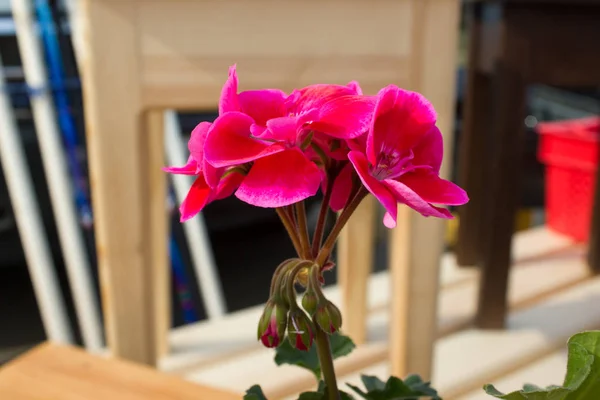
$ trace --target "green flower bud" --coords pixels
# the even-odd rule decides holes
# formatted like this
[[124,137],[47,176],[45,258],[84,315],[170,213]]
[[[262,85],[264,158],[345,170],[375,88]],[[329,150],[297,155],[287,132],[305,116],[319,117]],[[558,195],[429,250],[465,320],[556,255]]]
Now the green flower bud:
[[308,316],[300,309],[296,308],[289,313],[288,328],[288,339],[290,342],[297,350],[308,351],[312,345],[314,337],[314,330],[311,322]]
[[317,294],[313,291],[309,289],[310,290],[307,290],[303,296],[302,301],[302,306],[307,313],[311,316],[314,315],[315,312],[317,308],[318,300]]
[[270,299],[265,306],[264,311],[259,321],[257,334],[258,338],[265,346],[270,348],[278,346],[285,334],[287,323],[288,308],[280,302]]
[[315,313],[314,318],[316,322],[321,328],[325,333],[332,334],[339,330],[342,324],[342,318],[341,314],[339,310],[334,304],[327,300],[325,302],[318,305]]

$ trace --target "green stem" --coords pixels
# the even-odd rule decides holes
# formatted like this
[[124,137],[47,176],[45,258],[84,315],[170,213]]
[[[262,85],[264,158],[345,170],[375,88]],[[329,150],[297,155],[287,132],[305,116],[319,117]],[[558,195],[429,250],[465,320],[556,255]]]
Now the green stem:
[[329,337],[320,327],[317,323],[312,323],[315,327],[315,338],[319,360],[325,383],[327,387],[328,397],[329,400],[339,400],[340,396],[337,384],[337,379],[336,379]]
[[283,208],[276,208],[276,211],[280,218],[291,240],[296,252],[299,257],[302,257],[300,241],[299,240],[297,232],[294,225],[290,219],[286,212]]
[[304,268],[308,268],[314,264],[310,261],[304,260],[295,265],[287,274],[287,280],[283,282],[285,282],[288,300],[290,304],[291,309],[298,307],[296,301],[295,280],[297,274]]
[[327,186],[321,206],[318,218],[316,227],[314,232],[312,246],[312,256],[317,257],[319,250],[321,246],[325,228],[327,218],[327,214],[329,209],[329,205],[332,194],[333,185],[337,174],[335,173],[329,174]]
[[299,235],[300,248],[302,252],[301,255],[304,259],[310,259],[310,241],[308,231],[306,214],[304,201],[301,201],[295,204],[296,209],[297,227],[298,237]]
[[360,203],[369,192],[362,185],[352,200],[348,204],[341,213],[320,251],[315,260],[315,263],[322,266],[328,259],[335,243],[341,231],[349,219]]

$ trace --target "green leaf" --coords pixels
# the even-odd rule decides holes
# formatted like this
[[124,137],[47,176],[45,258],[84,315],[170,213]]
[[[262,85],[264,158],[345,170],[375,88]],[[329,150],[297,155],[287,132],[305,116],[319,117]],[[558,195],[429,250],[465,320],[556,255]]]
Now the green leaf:
[[361,380],[367,391],[378,390],[384,390],[385,386],[385,382],[382,381],[378,378],[374,376],[361,375]]
[[321,376],[321,371],[318,357],[315,344],[307,351],[302,351],[297,349],[290,344],[289,340],[285,339],[280,346],[276,348],[276,352],[274,360],[277,365],[289,364],[298,366],[307,369],[313,373],[318,381]]
[[590,331],[577,334],[568,340],[568,355],[567,372],[562,386],[551,386],[544,388],[529,384],[524,385],[524,389],[505,394],[499,391],[492,385],[485,385],[484,390],[490,395],[503,400],[579,400],[600,399],[600,331]]
[[267,400],[267,399],[259,385],[254,385],[246,391],[246,394],[244,395],[243,400]]
[[326,396],[324,393],[316,392],[303,392],[305,393],[301,393],[298,399],[299,400],[326,400]]
[[367,391],[366,392],[355,386],[348,384],[349,387],[364,399],[369,400],[414,400],[423,397],[430,398],[436,400],[441,400],[436,390],[432,388],[428,382],[424,382],[418,375],[412,375],[403,380],[396,377],[390,377],[386,383],[373,376],[362,376],[361,379]]
[[356,347],[356,346],[350,337],[343,335],[339,333],[334,334],[329,336],[331,345],[331,349],[333,356],[334,360],[347,355],[351,353]]
[[[288,340],[284,340],[282,344],[276,349],[275,362],[277,365],[288,364],[295,365],[307,369],[313,373],[318,381],[321,377],[321,370],[315,343],[308,351],[301,351],[292,346]],[[355,345],[349,337],[337,333],[330,336],[331,348],[334,359],[347,355],[355,348]]]
[[[300,394],[299,400],[327,400],[327,393],[326,386],[320,386],[318,392],[305,392]],[[340,391],[341,400],[354,400],[354,398],[346,392]]]

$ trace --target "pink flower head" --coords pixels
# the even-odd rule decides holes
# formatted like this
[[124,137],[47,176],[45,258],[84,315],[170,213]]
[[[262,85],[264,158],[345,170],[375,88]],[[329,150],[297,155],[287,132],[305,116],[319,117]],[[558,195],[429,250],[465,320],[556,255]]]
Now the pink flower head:
[[408,205],[423,215],[444,218],[452,218],[451,214],[445,209],[437,207],[431,204],[448,205],[462,205],[468,201],[467,195],[459,186],[438,177],[443,153],[442,135],[436,125],[436,114],[432,106],[422,95],[390,85],[379,92],[372,122],[366,141],[366,154],[359,150],[351,150],[348,156],[363,184],[386,208],[384,223],[386,227],[393,228],[396,224],[398,202]]
[[243,175],[235,171],[231,171],[225,175],[226,168],[216,168],[205,162],[202,149],[208,132],[211,126],[209,122],[200,122],[192,132],[190,140],[188,144],[191,154],[185,166],[163,168],[164,171],[175,174],[188,175],[195,175],[196,179],[180,206],[181,222],[184,222],[196,215],[210,202],[230,196],[240,184]]
[[252,205],[263,207],[280,207],[292,204],[315,195],[321,183],[323,174],[313,161],[315,158],[310,153],[306,154],[302,145],[309,132],[308,125],[319,116],[319,110],[313,107],[333,97],[341,90],[345,93],[358,93],[357,85],[332,89],[327,85],[307,88],[292,96],[299,100],[298,104],[286,100],[283,92],[271,90],[248,91],[237,94],[238,83],[235,67],[231,67],[229,77],[223,88],[219,107],[220,115],[214,123],[203,145],[204,157],[211,166],[218,168],[246,165],[249,171],[236,192],[238,198]]

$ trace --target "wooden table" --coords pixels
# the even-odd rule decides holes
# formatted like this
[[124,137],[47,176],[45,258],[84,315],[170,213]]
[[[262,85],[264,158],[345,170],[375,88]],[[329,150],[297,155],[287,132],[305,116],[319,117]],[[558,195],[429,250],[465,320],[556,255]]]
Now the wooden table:
[[148,367],[121,360],[99,358],[76,348],[49,344],[43,344],[4,366],[0,371],[0,399],[7,400],[217,400],[239,400],[242,395],[197,385],[172,376],[159,373]]
[[[252,0],[80,0],[81,6],[76,18],[81,40],[78,48],[83,86],[92,198],[94,209],[98,260],[107,341],[112,354],[153,365],[158,358],[168,353],[169,309],[169,281],[166,239],[167,223],[165,208],[166,176],[160,169],[163,164],[163,109],[215,110],[228,65],[237,63],[241,90],[274,87],[287,91],[313,83],[345,83],[356,79],[368,95],[391,83],[424,93],[436,107],[447,144],[451,143],[459,5],[459,0]],[[443,250],[444,222],[422,218],[404,206],[399,215],[398,227],[390,236],[391,262],[394,290],[391,358],[395,374],[404,375],[408,370],[428,376],[436,331],[435,320],[439,259]],[[366,329],[366,279],[372,267],[373,241],[372,228],[375,202],[368,202],[345,230],[339,266],[346,303],[354,312],[343,315],[351,336],[364,341]]]
[[[465,105],[464,128],[459,169],[460,183],[469,193],[471,200],[469,204],[461,208],[457,256],[459,264],[468,265],[478,264],[482,269],[482,275],[477,322],[481,328],[499,328],[504,325],[512,240],[515,218],[518,205],[520,168],[524,143],[525,94],[526,86],[533,83],[571,87],[600,85],[600,0],[508,0],[484,1],[470,0],[471,26],[468,83]],[[594,218],[591,249],[596,249],[599,242],[600,212]],[[600,271],[600,259],[591,252],[590,264],[594,270]],[[499,12],[489,13],[492,7],[500,7]],[[597,195],[596,211],[600,205]]]

